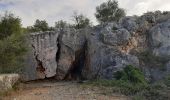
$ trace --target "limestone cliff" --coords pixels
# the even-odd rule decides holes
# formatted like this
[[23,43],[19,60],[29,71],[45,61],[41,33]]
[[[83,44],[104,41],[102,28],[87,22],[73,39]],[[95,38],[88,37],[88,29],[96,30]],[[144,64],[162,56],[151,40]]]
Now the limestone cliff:
[[133,65],[140,68],[144,72],[147,79],[152,80],[156,80],[161,79],[168,74],[170,74],[170,25],[169,14],[165,14],[160,12],[158,13],[148,13],[139,17],[136,16],[132,17],[125,17],[121,19],[118,23],[109,23],[93,27],[94,28],[88,28],[77,30],[67,27],[63,29],[55,31],[56,32],[32,33],[30,36],[30,45],[31,49],[28,58],[28,65],[25,69],[25,74],[26,80],[42,79],[52,77],[54,77],[59,80],[66,79],[79,79],[77,78],[90,79],[98,78],[113,79],[113,72],[120,70],[127,65]]

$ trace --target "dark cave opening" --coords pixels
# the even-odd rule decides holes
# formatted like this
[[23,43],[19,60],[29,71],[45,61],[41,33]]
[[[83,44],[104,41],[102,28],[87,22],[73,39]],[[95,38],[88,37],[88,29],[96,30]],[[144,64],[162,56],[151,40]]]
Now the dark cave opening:
[[58,50],[56,54],[56,61],[57,63],[60,57],[61,49],[61,47],[60,42],[58,37],[57,41],[58,43],[57,44]]
[[69,70],[64,78],[64,80],[83,80],[84,78],[82,76],[82,71],[85,66],[86,53],[87,51],[86,50],[87,46],[87,42],[85,42],[84,46],[80,49],[75,52],[75,61],[73,61],[71,66]]

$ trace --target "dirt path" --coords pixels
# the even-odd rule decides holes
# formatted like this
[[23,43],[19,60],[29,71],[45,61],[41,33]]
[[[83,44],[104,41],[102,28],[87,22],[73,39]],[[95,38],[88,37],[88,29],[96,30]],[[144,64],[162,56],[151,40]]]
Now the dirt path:
[[126,97],[122,96],[114,95],[107,95],[102,92],[99,88],[84,86],[76,82],[30,82],[26,84],[23,84],[19,85],[19,90],[16,91],[11,93],[6,97],[3,98],[3,100],[127,100]]

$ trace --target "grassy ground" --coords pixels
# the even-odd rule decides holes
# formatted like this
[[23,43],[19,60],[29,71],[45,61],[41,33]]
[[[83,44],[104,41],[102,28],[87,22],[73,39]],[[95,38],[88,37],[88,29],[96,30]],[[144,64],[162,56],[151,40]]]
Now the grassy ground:
[[170,100],[170,76],[163,80],[158,82],[152,83],[152,84],[146,81],[143,72],[138,69],[137,68],[130,65],[128,65],[121,71],[119,71],[115,73],[114,74],[115,79],[113,80],[94,80],[87,83],[85,84],[89,85],[96,86],[103,88],[103,90],[107,91],[107,89],[111,90],[112,92],[108,93],[117,93],[125,95],[131,97],[132,100]]
[[120,94],[125,95],[129,97],[133,100],[170,100],[170,95],[169,97],[170,91],[170,77],[169,79],[151,84],[145,85],[139,84],[135,84],[128,82],[126,82],[118,80],[101,80],[89,81],[89,82],[84,84],[84,85],[88,85],[100,87],[101,89],[101,90],[105,91],[105,94],[108,95],[117,93]]

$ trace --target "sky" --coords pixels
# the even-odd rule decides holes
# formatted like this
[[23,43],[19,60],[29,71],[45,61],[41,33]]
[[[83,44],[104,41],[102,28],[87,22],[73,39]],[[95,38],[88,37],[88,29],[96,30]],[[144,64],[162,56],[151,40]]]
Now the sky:
[[[104,2],[108,0],[0,0],[0,13],[5,13],[3,12],[8,11],[13,13],[17,16],[19,16],[22,20],[22,24],[24,27],[33,25],[36,19],[45,20],[49,23],[50,26],[53,26],[55,22],[59,20],[63,20],[67,21],[71,23],[72,21],[72,16],[74,11],[77,11],[78,13],[82,13],[89,18],[90,18],[93,23],[93,24],[97,24],[97,22],[94,15],[96,6],[100,5],[103,1]],[[119,6],[122,8],[124,8],[128,16],[135,15],[140,15],[148,11],[153,11],[157,10],[166,11],[170,11],[170,0],[116,0],[119,2]]]

